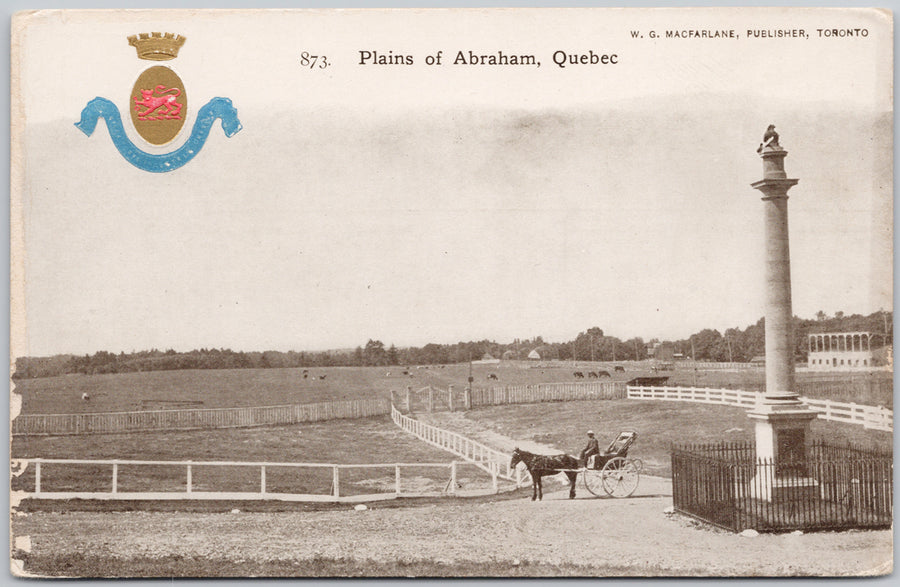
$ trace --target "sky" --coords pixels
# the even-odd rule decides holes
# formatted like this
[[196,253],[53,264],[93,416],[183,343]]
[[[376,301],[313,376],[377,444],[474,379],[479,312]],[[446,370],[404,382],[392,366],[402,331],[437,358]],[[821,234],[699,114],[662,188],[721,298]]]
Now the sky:
[[[283,13],[263,17],[224,12],[202,19],[188,13],[119,15],[42,13],[30,19],[20,36],[20,100],[13,101],[22,158],[14,170],[13,240],[25,247],[12,264],[24,276],[13,287],[13,353],[19,355],[219,347],[247,350],[299,350],[354,347],[374,338],[399,346],[488,338],[503,341],[539,335],[550,341],[569,340],[592,325],[621,338],[684,338],[703,328],[747,327],[763,315],[763,204],[750,184],[763,176],[756,150],[767,124],[777,124],[789,176],[801,179],[789,194],[794,314],[812,318],[818,310],[866,313],[892,308],[891,43],[885,21],[877,12],[595,12],[548,12]],[[228,139],[216,125],[198,157],[178,171],[153,175],[130,166],[116,152],[102,122],[90,138],[73,127],[88,99],[104,95],[125,110],[133,81],[153,63],[139,60],[124,38],[149,29],[176,32],[188,38],[178,58],[167,63],[184,81],[190,107],[185,128],[192,126],[197,107],[215,96],[227,96],[237,108],[244,130]],[[866,27],[867,39],[691,41],[631,39],[631,30],[778,28]],[[483,68],[446,63],[460,50],[534,54],[541,68]],[[558,50],[618,54],[616,66],[555,66],[551,56]],[[360,66],[360,50],[412,55],[414,66]],[[301,68],[299,55],[312,48],[334,64],[322,71]],[[143,142],[125,120],[130,137],[147,152],[167,152],[183,142],[187,129],[169,146],[153,148]],[[443,51],[444,66],[427,67],[423,57]]]

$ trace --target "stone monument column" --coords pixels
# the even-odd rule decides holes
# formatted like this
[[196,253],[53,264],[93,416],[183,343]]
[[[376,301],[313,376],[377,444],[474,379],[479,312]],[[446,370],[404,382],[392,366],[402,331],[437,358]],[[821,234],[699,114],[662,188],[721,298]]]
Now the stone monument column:
[[806,476],[804,467],[794,465],[806,459],[809,424],[817,415],[800,401],[794,386],[794,339],[793,335],[788,217],[788,190],[798,183],[800,179],[789,179],[784,169],[784,160],[787,154],[778,142],[778,136],[772,124],[767,131],[758,151],[763,161],[763,179],[750,185],[761,192],[764,205],[766,288],[765,326],[766,387],[763,399],[747,416],[755,420],[756,453],[758,458],[774,464],[774,475],[769,472],[754,482],[756,497],[770,501],[779,499],[779,479],[791,478],[791,486],[796,491],[798,478]]

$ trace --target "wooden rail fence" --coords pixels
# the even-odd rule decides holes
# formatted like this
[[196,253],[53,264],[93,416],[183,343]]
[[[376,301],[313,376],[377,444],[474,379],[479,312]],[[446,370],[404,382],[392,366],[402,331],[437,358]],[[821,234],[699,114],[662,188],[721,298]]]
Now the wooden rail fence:
[[[271,500],[316,502],[321,501],[359,502],[400,497],[422,497],[457,493],[457,473],[461,463],[454,461],[447,463],[336,464],[281,462],[172,461],[53,459],[36,458],[32,459],[13,459],[11,463],[16,476],[21,476],[29,467],[33,467],[33,479],[27,489],[15,491],[17,497],[43,499],[155,500]],[[226,467],[258,469],[258,489],[253,491],[222,491],[198,490],[195,477],[199,468],[221,469]],[[331,485],[328,493],[296,493],[274,490],[267,480],[267,472],[289,469],[296,478],[301,469],[331,469]],[[359,495],[342,495],[342,470],[393,470],[393,490]],[[108,467],[109,477],[104,489],[96,490],[101,478],[95,475],[82,477],[75,481],[81,488],[68,488],[64,491],[46,489],[43,465],[54,465],[61,468],[79,466]],[[176,490],[138,491],[122,490],[123,469],[130,471],[151,466],[164,471],[151,477],[156,484],[176,485]],[[415,469],[413,476],[420,480],[423,468],[444,470],[448,481],[437,481],[440,491],[404,490],[402,471],[406,469]],[[85,490],[85,485],[95,486]]]
[[[671,401],[688,401],[713,404],[721,404],[752,408],[763,399],[763,393],[738,390],[688,387],[658,387],[628,386],[626,396],[630,399],[643,399]],[[882,407],[867,406],[850,402],[848,403],[801,397],[799,399],[817,412],[820,419],[862,425],[867,428],[892,432],[893,428],[893,415],[892,410]]]
[[203,429],[281,425],[346,418],[358,418],[390,414],[391,405],[387,398],[375,398],[306,404],[236,408],[198,409],[72,414],[19,415],[11,424],[11,434],[16,435],[63,435],[144,431]]
[[516,486],[521,486],[523,482],[523,474],[521,469],[509,467],[511,455],[501,452],[456,433],[433,426],[402,414],[392,405],[391,416],[394,422],[403,430],[432,445],[462,457],[469,462],[491,474],[494,489],[498,490],[498,478],[516,482]]

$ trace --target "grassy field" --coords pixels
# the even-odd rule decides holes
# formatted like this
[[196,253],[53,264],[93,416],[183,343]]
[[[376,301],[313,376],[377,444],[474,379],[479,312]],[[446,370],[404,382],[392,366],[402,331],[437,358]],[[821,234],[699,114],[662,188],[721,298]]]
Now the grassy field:
[[[468,364],[409,368],[410,375],[402,375],[403,367],[334,367],[309,369],[309,377],[303,378],[303,369],[251,369],[158,371],[120,374],[86,375],[79,374],[16,381],[15,392],[22,395],[22,414],[77,413],[163,409],[244,407],[316,402],[389,396],[390,390],[405,391],[407,386],[417,389],[430,385],[446,389],[450,384],[461,390],[466,385],[469,369]],[[530,368],[524,363],[472,366],[476,386],[569,382],[574,380],[572,368]],[[635,376],[635,372],[613,374],[613,380],[625,380]],[[498,381],[488,380],[488,374],[498,375]],[[90,401],[82,401],[82,393],[89,393]]]
[[[429,445],[402,431],[387,417],[341,420],[292,426],[194,431],[47,437],[14,437],[11,444],[11,458],[34,457],[97,460],[119,459],[135,460],[253,461],[350,464],[404,463],[449,463],[454,456]],[[45,464],[42,468],[42,489],[46,491],[110,491],[112,469],[108,466]],[[185,468],[160,466],[121,466],[119,470],[120,491],[184,491]],[[267,471],[267,485],[270,491],[325,494],[330,492],[332,471],[328,468],[272,468]],[[247,467],[197,467],[193,471],[194,490],[237,491],[258,491],[260,469]],[[345,495],[392,492],[394,487],[394,468],[390,466],[377,469],[350,469],[341,471],[341,492]],[[424,468],[403,468],[403,487],[408,491],[441,491],[449,479],[449,469]],[[472,465],[460,466],[457,477],[462,489],[478,489],[490,486],[490,477]],[[12,479],[12,490],[34,490],[34,468],[29,466],[23,475]]]
[[[468,364],[443,367],[410,368],[411,376],[403,375],[401,367],[335,367],[310,369],[308,378],[304,379],[302,369],[253,369],[160,371],[122,374],[90,375],[77,374],[57,377],[16,381],[15,392],[22,395],[22,414],[104,412],[161,409],[238,407],[306,403],[374,397],[388,397],[390,390],[404,391],[408,385],[417,390],[429,384],[445,389],[450,385],[464,387],[468,373]],[[572,372],[560,369],[530,369],[511,366],[495,366],[475,365],[472,372],[477,385],[487,384],[489,373],[497,374],[502,384],[572,381]],[[90,395],[90,401],[81,400],[83,392]]]
[[[449,365],[444,367],[434,366],[410,369],[411,376],[402,375],[403,367],[337,367],[312,369],[305,380],[302,369],[183,370],[99,375],[72,375],[16,381],[15,392],[22,396],[22,414],[77,413],[192,408],[221,408],[293,404],[376,397],[388,397],[390,390],[403,391],[409,386],[416,390],[430,384],[445,390],[450,384],[461,390],[466,384],[468,365]],[[474,365],[472,371],[476,387],[563,382],[575,381],[573,371],[600,370],[601,366],[566,366],[535,368],[524,362],[497,365]],[[880,372],[871,374],[861,373],[842,376],[848,383],[846,389],[832,389],[825,393],[810,390],[806,395],[873,405],[892,406],[891,373]],[[756,390],[764,387],[764,372],[760,369],[737,371],[709,370],[705,371],[679,370],[658,373],[670,377],[670,384],[739,388]],[[628,367],[626,373],[612,373],[612,380],[623,381],[652,372]],[[801,384],[814,381],[834,380],[834,376],[798,372],[797,381]],[[488,381],[488,374],[497,374],[498,381]],[[81,400],[83,392],[89,394],[90,401]],[[869,380],[886,384],[872,385]]]
[[[586,443],[586,431],[593,428],[604,449],[621,430],[636,430],[639,437],[628,455],[642,460],[647,474],[671,477],[669,447],[675,442],[706,443],[725,441],[749,441],[753,439],[753,425],[743,408],[685,402],[618,400],[603,400],[499,406],[467,411],[465,416],[485,428],[514,439],[531,440],[577,456]],[[814,437],[840,443],[849,441],[858,444],[892,450],[892,433],[865,429],[861,426],[816,420],[811,424]]]

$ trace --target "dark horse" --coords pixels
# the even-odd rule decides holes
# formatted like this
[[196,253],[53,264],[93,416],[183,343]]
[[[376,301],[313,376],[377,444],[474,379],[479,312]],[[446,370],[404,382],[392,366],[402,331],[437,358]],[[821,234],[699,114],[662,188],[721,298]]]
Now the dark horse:
[[515,447],[510,464],[512,470],[520,461],[525,464],[532,478],[533,484],[533,493],[532,502],[536,499],[542,499],[542,476],[557,474],[563,470],[570,481],[569,499],[574,499],[576,494],[575,487],[577,476],[577,471],[580,467],[579,460],[566,454],[550,456],[533,454]]

